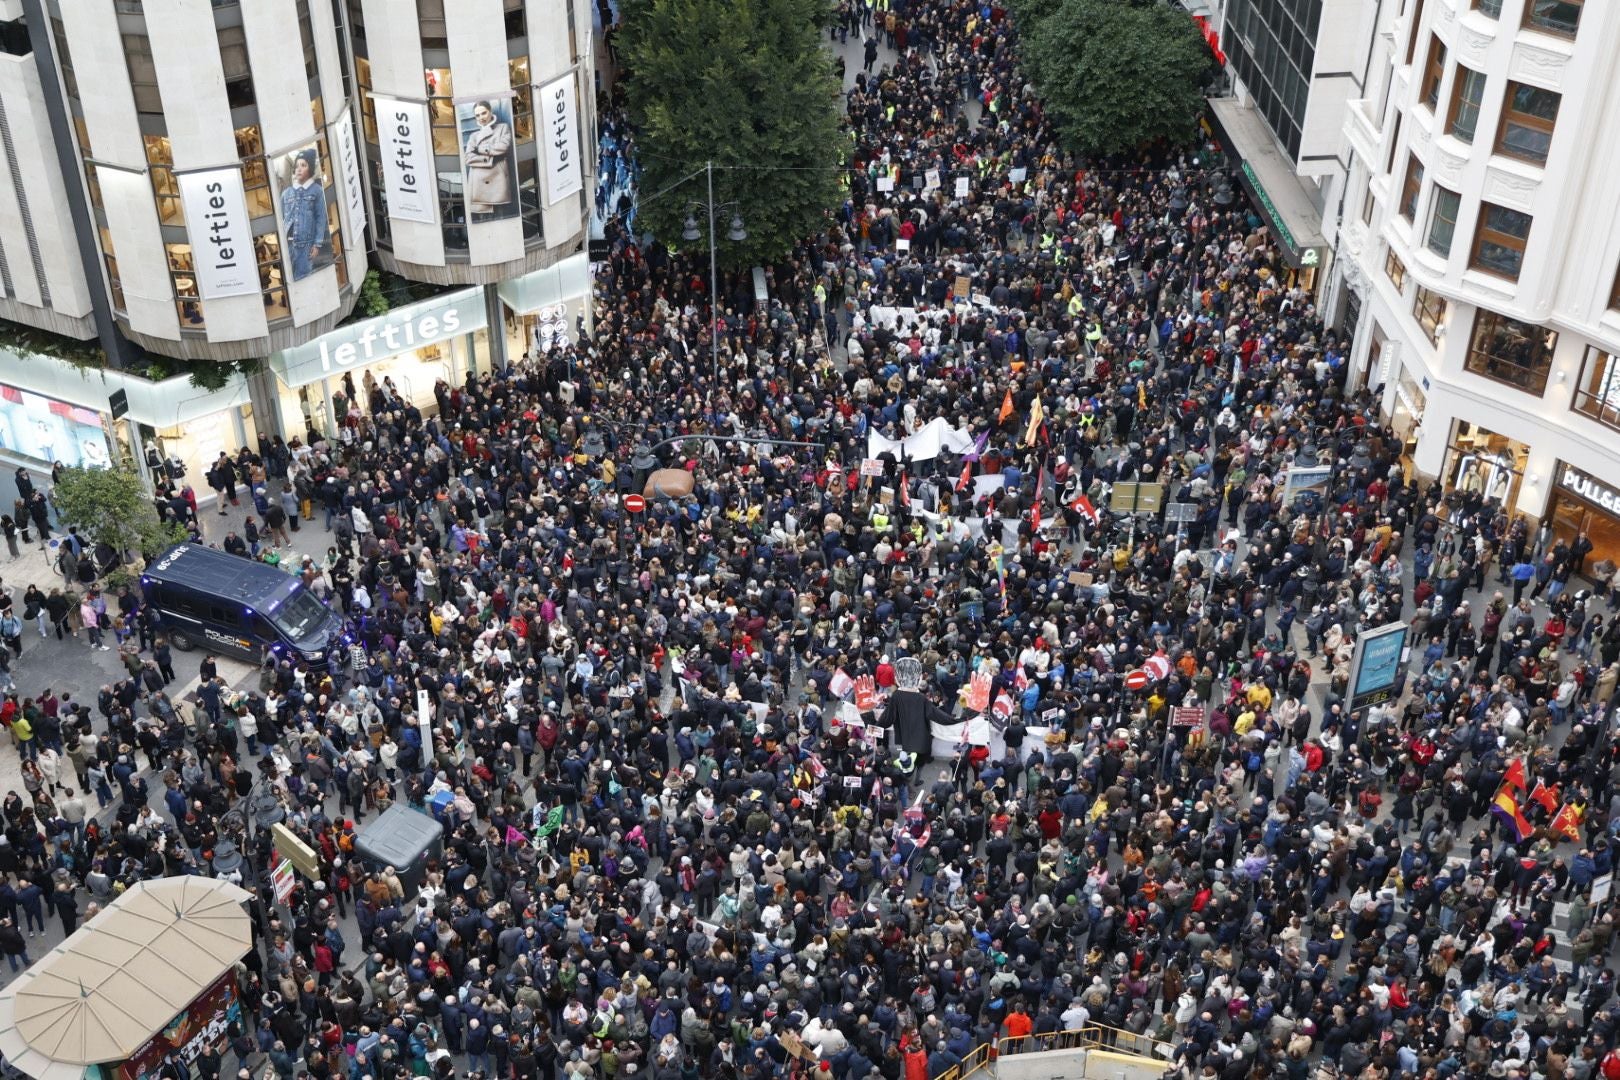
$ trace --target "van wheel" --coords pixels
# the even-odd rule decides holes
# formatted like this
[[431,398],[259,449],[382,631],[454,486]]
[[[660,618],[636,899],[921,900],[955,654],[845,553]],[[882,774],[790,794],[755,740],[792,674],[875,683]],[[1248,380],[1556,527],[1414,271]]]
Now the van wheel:
[[176,650],[183,652],[191,652],[196,648],[195,643],[185,634],[181,632],[171,632],[169,636],[170,642]]

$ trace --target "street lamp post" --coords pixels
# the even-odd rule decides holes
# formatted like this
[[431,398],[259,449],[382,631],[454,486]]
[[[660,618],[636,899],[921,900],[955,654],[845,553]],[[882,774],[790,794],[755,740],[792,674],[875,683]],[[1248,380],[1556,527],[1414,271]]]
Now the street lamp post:
[[[739,242],[748,238],[740,216],[735,212],[737,203],[728,203],[723,206],[717,205],[714,195],[713,184],[714,165],[712,161],[706,161],[704,169],[706,174],[707,196],[705,207],[707,212],[711,270],[711,364],[714,377],[717,385],[719,380],[718,367],[718,326],[719,308],[717,262],[716,219],[718,210],[729,209],[733,211],[727,235],[729,241]],[[695,220],[689,213],[684,225],[682,237],[684,241],[691,242],[702,239]]]

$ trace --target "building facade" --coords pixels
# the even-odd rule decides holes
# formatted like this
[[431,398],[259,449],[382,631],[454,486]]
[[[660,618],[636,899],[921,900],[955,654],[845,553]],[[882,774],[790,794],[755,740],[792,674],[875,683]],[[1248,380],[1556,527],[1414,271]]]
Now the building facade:
[[1596,544],[1594,559],[1620,559],[1620,260],[1620,146],[1620,40],[1620,9],[1581,0],[1384,0],[1374,35],[1368,92],[1345,107],[1344,132],[1351,168],[1337,257],[1363,313],[1352,362],[1352,379],[1383,390],[1382,404],[1404,441],[1415,471],[1535,521],[1545,519],[1565,538],[1585,530]]
[[1211,119],[1241,181],[1261,211],[1299,282],[1333,310],[1335,301],[1328,288],[1336,234],[1337,214],[1349,168],[1342,146],[1343,111],[1348,100],[1362,96],[1366,75],[1366,53],[1374,6],[1361,0],[1223,0],[1216,16],[1220,29],[1218,46],[1231,81],[1232,95],[1210,99]]
[[[387,379],[417,404],[432,407],[434,383],[497,367],[546,336],[575,333],[590,291],[584,256],[593,187],[595,76],[592,5],[579,0],[0,0],[0,318],[85,342],[119,363],[141,355],[199,363],[264,360],[261,373],[172,411],[161,394],[129,392],[130,420],[109,416],[109,396],[129,379],[62,377],[63,360],[14,341],[0,360],[0,459],[47,468],[55,460],[197,461],[272,433],[289,437],[336,432],[356,388]],[[366,273],[372,268],[399,276],[425,299],[368,322],[355,322]],[[38,404],[51,414],[46,430],[12,430]]]

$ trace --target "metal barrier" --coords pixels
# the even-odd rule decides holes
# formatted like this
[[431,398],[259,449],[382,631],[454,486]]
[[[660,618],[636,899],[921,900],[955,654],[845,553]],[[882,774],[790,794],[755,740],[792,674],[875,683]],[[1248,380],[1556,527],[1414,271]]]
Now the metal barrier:
[[1156,1042],[1149,1036],[1099,1024],[1091,1024],[1082,1028],[1018,1037],[1006,1037],[998,1040],[996,1055],[1066,1050],[1098,1049],[1160,1063],[1164,1060],[1155,1053]]
[[982,1071],[989,1070],[1000,1056],[1008,1054],[1087,1049],[1105,1050],[1114,1054],[1137,1058],[1160,1065],[1164,1064],[1163,1058],[1154,1053],[1156,1044],[1151,1037],[1100,1024],[1092,1024],[1080,1029],[1071,1029],[1037,1035],[1000,1038],[994,1043],[983,1043],[972,1049],[959,1064],[943,1072],[933,1080],[967,1080]]

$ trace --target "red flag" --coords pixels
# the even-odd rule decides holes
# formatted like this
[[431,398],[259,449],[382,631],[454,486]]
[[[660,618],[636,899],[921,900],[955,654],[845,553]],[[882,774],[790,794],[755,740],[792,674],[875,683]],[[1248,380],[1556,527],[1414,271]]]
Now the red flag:
[[954,489],[958,492],[965,490],[971,482],[972,476],[972,462],[965,462],[960,477]]
[[1034,499],[1034,503],[1031,514],[1031,534],[1038,534],[1041,523],[1044,482],[1044,471],[1038,468],[1037,477],[1037,482]]
[[1572,802],[1564,804],[1554,817],[1551,823],[1551,830],[1572,840],[1578,840],[1580,836],[1580,830],[1584,817],[1584,808]]
[[1069,503],[1069,507],[1081,514],[1094,525],[1099,521],[1100,517],[1099,513],[1086,495],[1082,494]]
[[998,417],[998,424],[1005,423],[1008,418],[1014,413],[1015,409],[1010,388],[1008,388],[1005,393],[1003,402],[1000,409]]
[[1501,784],[1505,787],[1511,787],[1521,792],[1527,791],[1527,779],[1523,759],[1513,759],[1509,763],[1504,773]]
[[907,477],[903,469],[899,475],[898,494],[900,505],[903,507],[909,508],[911,504],[911,498],[909,494]]
[[1556,785],[1550,788],[1539,780],[1534,790],[1530,793],[1529,798],[1544,807],[1549,814],[1555,813],[1558,809],[1559,799],[1559,791]]

